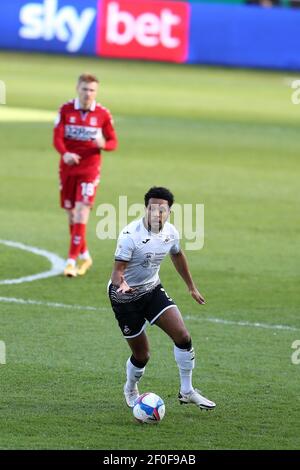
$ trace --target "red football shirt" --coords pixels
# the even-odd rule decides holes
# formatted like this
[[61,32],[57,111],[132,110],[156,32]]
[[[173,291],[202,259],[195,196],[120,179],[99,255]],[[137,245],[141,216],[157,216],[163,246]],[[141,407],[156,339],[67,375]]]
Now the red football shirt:
[[[54,134],[54,145],[57,151],[61,154],[60,167],[62,171],[67,171],[71,174],[76,174],[89,172],[94,173],[101,169],[102,158],[101,157],[101,151],[95,142],[96,136],[102,133],[106,141],[105,146],[103,150],[111,151],[115,149],[117,145],[117,137],[113,125],[112,117],[109,111],[98,103],[93,102],[89,110],[87,111],[80,109],[80,104],[78,98],[62,105],[55,123]],[[62,155],[66,152],[76,153],[81,156],[80,164],[69,166],[63,162]]]

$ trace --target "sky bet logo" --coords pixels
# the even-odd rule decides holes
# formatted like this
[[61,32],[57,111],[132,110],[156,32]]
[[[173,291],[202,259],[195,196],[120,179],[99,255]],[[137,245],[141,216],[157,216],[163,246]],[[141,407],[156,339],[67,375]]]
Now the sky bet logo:
[[20,23],[19,36],[22,40],[30,40],[34,49],[78,53],[96,54],[100,56],[138,59],[161,60],[176,62],[184,62],[187,58],[188,46],[190,7],[188,3],[169,0],[75,0],[38,0],[31,2],[25,2],[19,11],[19,19]]
[[[20,9],[19,18],[22,26],[19,31],[19,36],[24,39],[33,39],[31,40],[43,39],[49,41],[56,39],[59,41],[66,43],[66,50],[72,54],[79,51],[96,15],[96,8],[83,8],[80,13],[74,6],[69,4],[59,7],[58,0],[45,0],[41,3],[27,3]],[[85,1],[80,3],[84,5]]]

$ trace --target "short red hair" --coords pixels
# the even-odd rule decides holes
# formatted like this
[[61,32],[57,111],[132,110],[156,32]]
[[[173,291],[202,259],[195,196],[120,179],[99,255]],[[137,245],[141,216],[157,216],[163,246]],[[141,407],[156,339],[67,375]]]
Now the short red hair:
[[78,79],[78,84],[82,83],[80,82],[85,82],[89,83],[94,82],[99,83],[99,82],[98,78],[94,75],[87,73],[83,73],[85,74],[81,74]]

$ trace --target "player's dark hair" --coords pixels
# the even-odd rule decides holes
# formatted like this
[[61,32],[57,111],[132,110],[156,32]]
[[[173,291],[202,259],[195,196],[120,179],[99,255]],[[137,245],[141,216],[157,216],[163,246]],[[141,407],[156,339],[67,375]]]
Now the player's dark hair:
[[145,205],[147,208],[150,198],[153,198],[167,200],[170,208],[173,205],[174,201],[174,195],[166,188],[153,186],[155,187],[150,188],[148,192],[146,193],[144,197]]

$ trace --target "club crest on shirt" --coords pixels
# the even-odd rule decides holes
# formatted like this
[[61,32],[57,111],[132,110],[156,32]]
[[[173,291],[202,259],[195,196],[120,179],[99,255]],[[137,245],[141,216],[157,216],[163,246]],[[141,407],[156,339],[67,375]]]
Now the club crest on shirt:
[[90,120],[90,125],[93,126],[97,126],[98,120],[97,122],[97,117],[91,117]]

